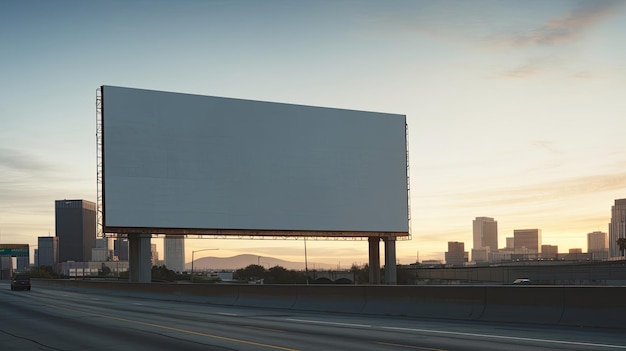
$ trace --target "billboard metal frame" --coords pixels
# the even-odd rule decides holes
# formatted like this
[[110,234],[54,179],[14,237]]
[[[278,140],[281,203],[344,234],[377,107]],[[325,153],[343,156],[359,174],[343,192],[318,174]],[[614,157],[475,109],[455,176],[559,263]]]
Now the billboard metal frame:
[[102,87],[96,88],[96,162],[97,170],[96,181],[97,185],[96,204],[96,233],[98,237],[104,237],[103,218],[103,131],[102,110],[103,106],[102,99]]

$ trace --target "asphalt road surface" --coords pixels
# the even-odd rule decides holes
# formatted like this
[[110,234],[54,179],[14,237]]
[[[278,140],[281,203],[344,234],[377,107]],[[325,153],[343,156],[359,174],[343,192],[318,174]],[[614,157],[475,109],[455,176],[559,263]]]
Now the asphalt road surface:
[[76,293],[36,286],[30,291],[10,291],[8,282],[0,282],[0,350],[134,350],[333,350],[399,350],[508,350],[626,350],[626,333],[622,330],[544,326],[432,320],[294,311],[260,308],[247,308],[111,296],[102,292]]

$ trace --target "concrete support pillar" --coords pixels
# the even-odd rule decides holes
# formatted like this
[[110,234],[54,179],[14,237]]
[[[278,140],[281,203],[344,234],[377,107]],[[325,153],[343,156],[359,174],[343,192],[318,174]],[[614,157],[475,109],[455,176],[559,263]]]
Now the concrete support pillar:
[[151,262],[151,246],[150,244],[151,234],[128,234],[129,252],[129,282],[147,283],[151,283],[151,271],[152,267]]
[[396,256],[396,237],[388,237],[383,239],[385,245],[384,249],[385,251],[385,278],[384,280],[385,284],[393,285],[397,285],[397,279]]
[[369,284],[380,284],[381,277],[380,276],[380,250],[379,246],[380,238],[378,237],[368,237],[369,247]]

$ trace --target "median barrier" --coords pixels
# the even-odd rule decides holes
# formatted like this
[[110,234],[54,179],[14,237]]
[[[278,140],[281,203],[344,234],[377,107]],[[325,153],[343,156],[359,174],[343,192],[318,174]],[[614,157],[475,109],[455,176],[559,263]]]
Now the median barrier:
[[569,326],[583,326],[613,328],[626,328],[626,289],[623,287],[592,287],[579,287],[575,288],[563,287],[564,293],[564,313],[559,324]]
[[364,313],[380,315],[408,316],[413,317],[476,320],[480,318],[485,306],[484,290],[479,287],[452,286],[422,286],[418,288],[411,286],[370,286],[366,288],[367,304],[363,311]]
[[33,286],[45,285],[58,289],[82,292],[94,289],[113,295],[209,304],[286,309],[308,311],[450,319],[537,324],[626,329],[626,298],[626,287],[566,286],[434,286],[302,285],[250,285],[226,284],[208,285],[192,284],[136,283],[101,281],[33,280]]
[[237,285],[238,296],[234,304],[235,306],[275,308],[288,309],[292,308],[296,300],[297,286],[279,285],[257,285],[248,284],[244,285]]
[[180,292],[181,301],[190,302],[206,303],[220,305],[234,305],[239,297],[239,287],[235,285],[207,284],[177,284],[177,288]]
[[480,320],[484,321],[495,322],[534,323],[553,324],[558,324],[564,311],[563,289],[552,286],[488,286],[483,288],[485,289],[485,296],[486,306]]
[[366,304],[365,286],[349,285],[342,286],[326,285],[314,285],[302,286],[297,286],[297,300],[293,307],[296,310],[302,310],[326,312],[347,313],[361,313]]

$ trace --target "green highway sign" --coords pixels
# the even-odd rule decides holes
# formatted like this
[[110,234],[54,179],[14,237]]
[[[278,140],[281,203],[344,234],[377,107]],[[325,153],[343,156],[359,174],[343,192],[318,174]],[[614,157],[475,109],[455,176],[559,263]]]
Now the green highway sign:
[[27,248],[1,248],[0,246],[0,256],[28,256],[29,254],[29,249]]

